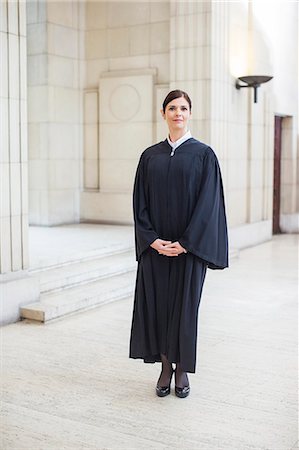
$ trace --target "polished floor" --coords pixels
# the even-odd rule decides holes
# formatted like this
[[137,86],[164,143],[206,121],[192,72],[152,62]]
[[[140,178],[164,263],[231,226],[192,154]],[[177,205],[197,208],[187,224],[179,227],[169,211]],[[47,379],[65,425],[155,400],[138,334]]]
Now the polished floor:
[[1,337],[1,450],[77,450],[81,449],[112,450],[158,450],[162,449],[201,450],[282,450],[297,449],[297,288],[298,264],[297,255],[298,235],[280,235],[258,246],[242,250],[238,259],[232,260],[230,268],[223,271],[208,271],[200,308],[198,346],[197,373],[190,375],[191,393],[187,399],[178,399],[173,392],[166,399],[155,396],[155,384],[160,372],[160,366],[128,359],[128,345],[133,298],[129,298],[69,317],[44,324],[25,321],[3,327]]

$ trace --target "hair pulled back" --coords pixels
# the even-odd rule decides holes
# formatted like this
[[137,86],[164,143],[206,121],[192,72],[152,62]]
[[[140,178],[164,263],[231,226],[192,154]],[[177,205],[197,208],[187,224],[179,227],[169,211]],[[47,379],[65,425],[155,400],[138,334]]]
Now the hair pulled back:
[[173,90],[169,92],[163,102],[163,111],[165,114],[166,107],[168,103],[177,98],[184,97],[188,103],[189,104],[190,112],[191,110],[191,106],[192,106],[190,97],[188,95],[185,91],[180,90],[176,89],[178,90]]

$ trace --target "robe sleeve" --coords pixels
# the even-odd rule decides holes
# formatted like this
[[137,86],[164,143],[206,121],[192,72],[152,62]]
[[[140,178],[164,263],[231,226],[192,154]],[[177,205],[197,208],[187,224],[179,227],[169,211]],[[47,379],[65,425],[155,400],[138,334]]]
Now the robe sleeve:
[[153,242],[159,237],[153,228],[151,222],[147,205],[145,184],[144,167],[144,159],[142,155],[141,156],[136,172],[134,184],[133,195],[133,209],[134,217],[135,239],[135,244],[136,260],[139,261],[142,254],[149,246]]
[[223,188],[221,173],[217,157],[210,147],[204,158],[202,176],[197,201],[192,214],[191,219],[185,231],[178,242],[188,251],[205,261],[209,268],[214,269],[223,269],[228,266],[228,247],[227,226]]

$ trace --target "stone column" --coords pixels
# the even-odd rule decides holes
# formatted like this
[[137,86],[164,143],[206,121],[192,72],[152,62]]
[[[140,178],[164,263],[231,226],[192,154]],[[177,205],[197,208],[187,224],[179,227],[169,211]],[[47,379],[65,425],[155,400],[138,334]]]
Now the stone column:
[[[232,69],[236,40],[242,38],[242,58],[237,63],[246,62],[244,69],[246,75],[249,68],[254,71],[253,61],[259,64],[265,59],[257,57],[257,52],[250,47],[250,36],[241,36],[239,27],[247,31],[250,20],[248,8],[244,5],[238,6],[232,5],[228,2],[181,2],[171,1],[170,76],[170,89],[182,88],[190,94],[194,104],[192,114],[191,131],[196,138],[211,146],[217,155],[221,166],[232,245],[238,245],[243,241],[247,244],[248,228],[244,228],[244,233],[235,232],[230,228],[243,226],[248,224],[256,242],[267,239],[271,235],[270,222],[268,218],[269,207],[268,186],[271,177],[265,167],[267,163],[270,145],[269,134],[269,113],[261,95],[258,105],[253,105],[252,92],[238,92],[235,87],[236,75]],[[258,44],[265,44],[259,34]],[[244,75],[238,72],[237,76]]]
[[192,112],[191,131],[196,138],[212,147],[220,160],[224,177],[224,184],[226,184],[228,142],[229,101],[228,97],[230,77],[228,69],[228,7],[227,3],[201,2],[180,2],[172,1],[171,6],[171,24],[170,55],[171,67],[170,74],[171,80],[170,85],[171,89],[180,88],[188,92],[193,102]]
[[19,316],[18,307],[35,299],[38,294],[38,290],[35,280],[29,277],[26,270],[28,266],[28,197],[27,125],[26,49],[26,18],[25,3],[21,1],[0,1],[0,8],[0,99],[0,238],[0,284],[1,324],[17,320]]
[[[258,102],[254,104],[254,93],[252,88],[248,89],[247,96],[248,125],[247,130],[248,134],[247,143],[247,174],[246,221],[253,232],[254,226],[259,236],[260,242],[270,238],[272,234],[273,168],[274,138],[274,117],[272,84],[271,82],[261,86],[258,91]],[[253,3],[248,3],[248,65],[247,74],[250,75],[263,73],[271,74],[273,69],[269,57],[262,58],[261,55],[267,55],[271,53],[258,22],[255,18],[253,11]]]
[[175,89],[181,89],[187,91],[193,101],[191,129],[193,135],[203,142],[209,141],[209,119],[211,82],[210,78],[211,50],[210,10],[211,6],[209,2],[179,2],[172,0],[170,6],[170,90]]
[[27,5],[28,60],[28,116],[29,146],[29,223],[36,225],[53,225],[78,222],[80,218],[79,198],[82,174],[81,166],[82,162],[82,106],[81,89],[83,82],[83,72],[84,42],[83,35],[85,3],[76,1],[49,1],[28,0]]

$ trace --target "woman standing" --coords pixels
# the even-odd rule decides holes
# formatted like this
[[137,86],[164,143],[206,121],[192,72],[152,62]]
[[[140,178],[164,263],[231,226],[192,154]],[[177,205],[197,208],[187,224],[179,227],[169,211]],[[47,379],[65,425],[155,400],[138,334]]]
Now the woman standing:
[[[169,136],[165,140],[146,149],[141,155],[135,178],[133,199],[135,230],[136,257],[138,265],[130,343],[130,358],[140,358],[149,363],[162,362],[162,370],[156,386],[156,394],[161,397],[169,395],[172,376],[175,372],[175,394],[182,398],[190,394],[190,388],[187,372],[195,373],[198,310],[207,268],[222,269],[228,266],[228,250],[227,227],[221,173],[216,155],[209,146],[193,138],[188,130],[188,122],[191,115],[191,100],[185,91],[175,90],[166,95],[161,112],[169,127]],[[177,366],[174,372],[172,363]]]

